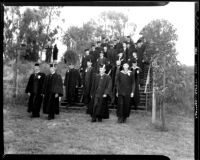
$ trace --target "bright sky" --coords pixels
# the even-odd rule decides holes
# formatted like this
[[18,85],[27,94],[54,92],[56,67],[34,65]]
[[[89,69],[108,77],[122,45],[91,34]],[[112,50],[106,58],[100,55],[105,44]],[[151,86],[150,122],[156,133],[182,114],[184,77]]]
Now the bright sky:
[[[177,52],[179,53],[177,57],[179,61],[183,64],[190,65],[194,65],[194,26],[195,26],[194,19],[194,10],[195,2],[170,2],[168,5],[160,7],[103,7],[92,7],[94,6],[87,7],[83,6],[77,7],[69,6],[71,7],[63,7],[61,12],[60,19],[65,19],[65,23],[61,25],[63,30],[67,30],[68,27],[73,25],[82,26],[83,23],[89,21],[91,18],[94,19],[102,12],[112,10],[122,12],[127,15],[128,15],[129,21],[134,22],[137,26],[136,32],[133,38],[135,42],[138,38],[138,34],[144,26],[148,24],[151,21],[155,19],[165,19],[172,23],[177,30],[178,40],[176,46]],[[66,48],[58,41],[58,48],[60,45],[60,51]]]

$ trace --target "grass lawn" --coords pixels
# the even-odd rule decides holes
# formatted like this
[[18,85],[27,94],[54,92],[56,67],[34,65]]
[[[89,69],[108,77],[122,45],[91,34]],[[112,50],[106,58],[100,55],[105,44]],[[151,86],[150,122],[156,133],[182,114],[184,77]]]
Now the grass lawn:
[[6,105],[3,110],[4,112],[4,150],[5,154],[146,154],[154,154],[167,156],[173,160],[190,160],[194,159],[194,123],[193,118],[177,115],[166,115],[167,131],[163,132],[151,124],[151,113],[133,112],[125,124],[118,124],[115,112],[110,113],[110,119],[105,120],[101,123],[91,123],[89,115],[86,115],[84,110],[63,110],[62,108],[60,115],[56,115],[56,119],[50,121],[46,120],[47,116],[42,114],[40,118],[32,119],[30,118],[30,114],[26,112],[26,106],[16,106]]

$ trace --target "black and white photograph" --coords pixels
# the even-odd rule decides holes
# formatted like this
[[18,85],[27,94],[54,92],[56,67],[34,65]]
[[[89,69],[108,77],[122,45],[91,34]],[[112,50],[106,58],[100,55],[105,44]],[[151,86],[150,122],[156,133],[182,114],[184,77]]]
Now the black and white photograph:
[[4,4],[3,9],[3,117],[3,135],[4,155],[114,155],[163,155],[172,160],[193,160],[195,156],[194,99],[195,36],[195,2],[171,2],[158,6],[145,5],[146,1],[140,6],[110,5],[106,6],[90,5],[77,6],[57,5],[26,5],[22,3],[14,5]]

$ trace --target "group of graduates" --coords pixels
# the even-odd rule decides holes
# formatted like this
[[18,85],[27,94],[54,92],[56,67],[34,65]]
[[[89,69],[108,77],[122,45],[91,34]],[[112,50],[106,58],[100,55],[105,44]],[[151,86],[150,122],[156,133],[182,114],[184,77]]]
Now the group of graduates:
[[[82,87],[83,91],[82,101],[87,107],[86,113],[90,115],[93,122],[102,122],[102,119],[109,119],[109,112],[108,103],[115,105],[117,110],[118,123],[124,123],[129,116],[130,115],[131,105],[135,105],[136,110],[139,103],[139,88],[140,86],[139,75],[142,71],[143,65],[143,60],[144,48],[143,41],[141,38],[135,44],[128,35],[127,38],[122,44],[118,38],[111,43],[104,37],[101,43],[99,40],[96,44],[92,44],[91,49],[85,49],[85,54],[82,59],[82,63],[80,69],[75,69],[75,64],[69,64],[69,68],[66,72],[64,83],[64,88],[66,100],[68,101],[68,106],[73,105],[76,101],[77,94],[76,92],[77,88]],[[31,75],[26,89],[26,93],[30,94],[28,112],[32,112],[32,117],[38,117],[42,101],[43,99],[43,113],[48,114],[48,119],[53,119],[55,114],[59,114],[59,100],[63,95],[63,84],[61,76],[56,73],[56,68],[55,64],[50,64],[50,74],[46,76],[38,71],[39,69],[39,64],[36,64],[35,69],[35,73]]]

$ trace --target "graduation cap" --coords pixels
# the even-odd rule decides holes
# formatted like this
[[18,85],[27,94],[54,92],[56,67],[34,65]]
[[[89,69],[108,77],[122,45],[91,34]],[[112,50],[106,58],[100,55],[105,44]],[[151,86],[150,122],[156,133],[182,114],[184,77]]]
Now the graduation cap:
[[89,49],[85,49],[84,51],[87,52],[85,51],[89,51]]
[[91,47],[95,47],[95,44],[92,44]]
[[39,63],[35,63],[35,66],[40,66],[40,64]]
[[50,66],[51,67],[56,67],[56,64],[55,63],[51,63]]
[[97,40],[97,44],[102,42],[98,41]]
[[93,63],[92,62],[92,61],[90,57],[88,60],[87,58],[87,62]]
[[127,38],[132,38],[129,36],[127,36]]

